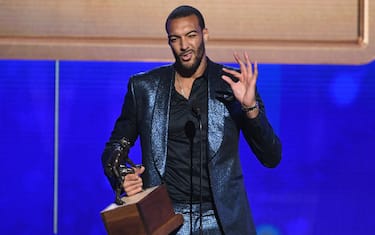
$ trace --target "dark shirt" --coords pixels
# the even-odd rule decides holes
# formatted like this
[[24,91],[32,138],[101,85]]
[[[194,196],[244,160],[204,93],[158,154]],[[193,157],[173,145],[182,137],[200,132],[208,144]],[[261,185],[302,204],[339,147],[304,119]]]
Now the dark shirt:
[[[188,100],[181,95],[173,88],[172,92],[170,110],[170,116],[168,132],[168,149],[166,165],[165,179],[170,197],[175,202],[189,202],[198,203],[200,196],[200,160],[201,148],[203,149],[202,154],[202,196],[204,202],[212,201],[208,175],[207,158],[207,120],[208,88],[207,77],[205,75],[196,79],[193,84],[190,96]],[[202,131],[200,131],[199,124],[199,118],[196,110],[199,109],[202,126]],[[190,192],[192,192],[192,198],[190,198]]]

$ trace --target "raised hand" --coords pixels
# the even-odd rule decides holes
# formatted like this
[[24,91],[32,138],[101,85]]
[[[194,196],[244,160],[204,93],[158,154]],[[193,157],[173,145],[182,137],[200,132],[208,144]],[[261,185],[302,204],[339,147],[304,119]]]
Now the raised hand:
[[[257,105],[256,96],[256,84],[258,76],[258,69],[256,61],[253,66],[248,55],[245,51],[243,60],[237,53],[234,53],[234,57],[240,68],[240,72],[233,70],[223,68],[223,71],[230,74],[234,77],[238,79],[238,81],[233,81],[230,77],[226,75],[222,75],[222,79],[228,83],[232,89],[235,97],[241,104],[244,108],[250,107],[254,107]],[[259,110],[257,109],[253,112],[247,112],[248,116],[252,118],[258,114]]]

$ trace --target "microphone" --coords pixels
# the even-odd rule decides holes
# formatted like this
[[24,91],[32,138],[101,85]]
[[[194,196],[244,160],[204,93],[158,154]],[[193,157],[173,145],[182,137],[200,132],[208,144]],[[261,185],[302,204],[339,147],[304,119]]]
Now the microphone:
[[189,120],[189,121],[186,122],[185,126],[184,130],[185,128],[185,133],[189,140],[192,145],[195,134],[195,126],[193,122]]

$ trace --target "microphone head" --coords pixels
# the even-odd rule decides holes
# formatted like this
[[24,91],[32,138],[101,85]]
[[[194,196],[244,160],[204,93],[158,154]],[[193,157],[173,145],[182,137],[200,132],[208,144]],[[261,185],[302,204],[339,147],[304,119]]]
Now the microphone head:
[[190,120],[186,122],[185,126],[184,130],[185,128],[185,133],[187,137],[188,137],[190,141],[192,141],[195,135],[195,126],[193,122],[194,121],[190,121]]

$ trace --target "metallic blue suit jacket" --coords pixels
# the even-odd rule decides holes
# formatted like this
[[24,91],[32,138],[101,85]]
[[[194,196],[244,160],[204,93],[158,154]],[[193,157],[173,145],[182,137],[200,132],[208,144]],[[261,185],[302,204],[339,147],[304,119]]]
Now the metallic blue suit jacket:
[[[281,145],[266,117],[262,100],[257,93],[257,98],[261,111],[256,119],[248,119],[242,111],[239,103],[235,99],[229,85],[221,79],[222,72],[222,65],[214,63],[208,59],[208,164],[209,174],[214,201],[220,223],[225,234],[242,235],[256,234],[243,181],[243,175],[238,152],[239,134],[241,130],[253,152],[262,164],[267,167],[275,167],[281,159]],[[133,144],[139,135],[142,151],[142,163],[146,169],[142,176],[145,188],[162,184],[165,168],[167,153],[168,125],[171,94],[174,84],[175,71],[172,65],[167,65],[144,73],[138,74],[130,78],[121,114],[117,120],[109,141],[106,145],[102,158],[103,165],[105,164],[111,152],[111,145],[125,135]]]

